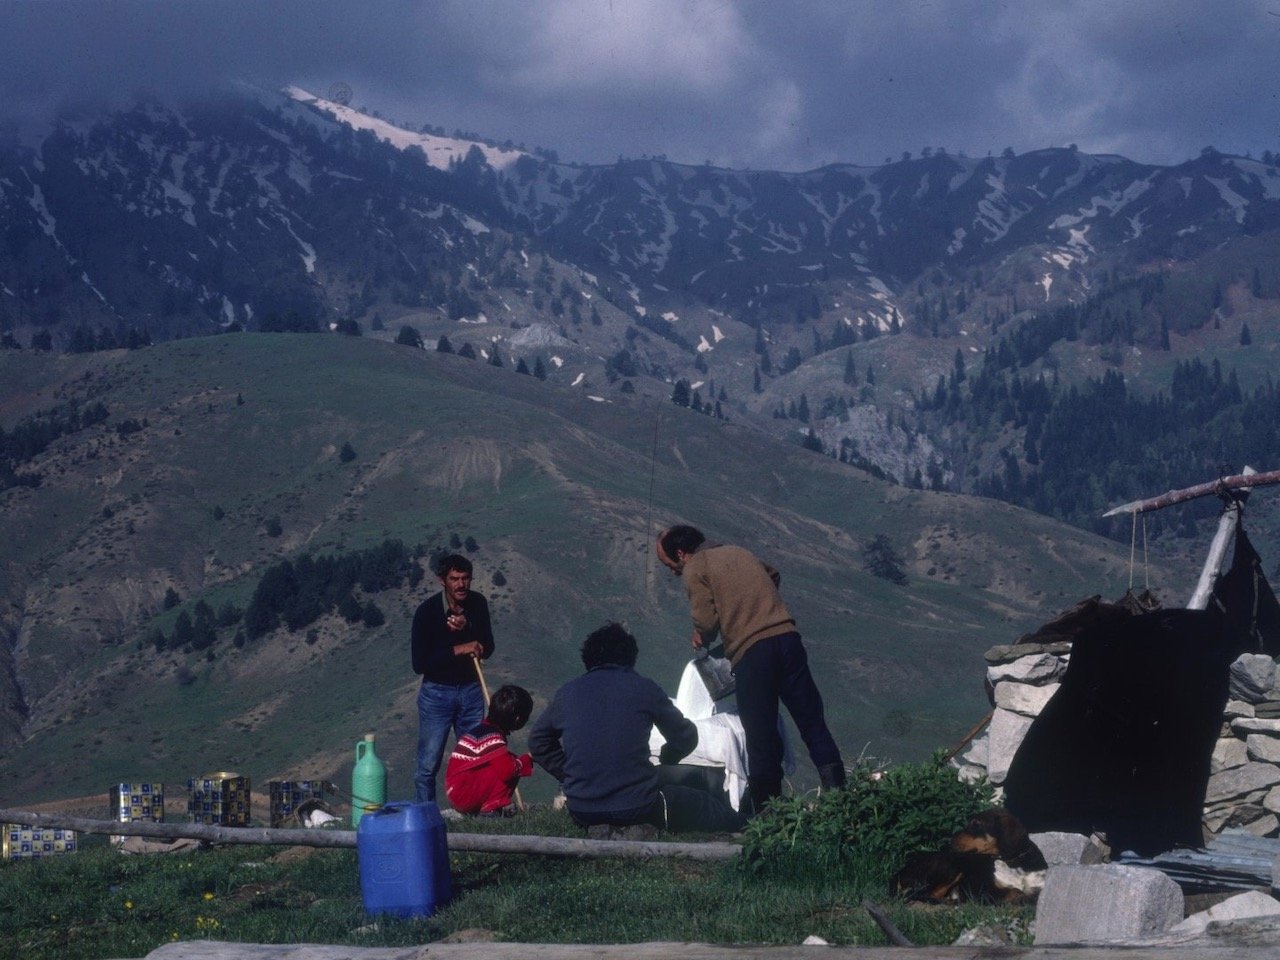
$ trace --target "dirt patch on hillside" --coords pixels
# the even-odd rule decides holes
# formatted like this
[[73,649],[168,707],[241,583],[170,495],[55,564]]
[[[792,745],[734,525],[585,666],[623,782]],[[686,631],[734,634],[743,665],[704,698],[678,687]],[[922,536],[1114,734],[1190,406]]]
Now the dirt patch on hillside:
[[459,490],[480,485],[490,485],[495,492],[500,492],[502,477],[508,458],[502,445],[493,440],[481,439],[467,439],[459,441],[453,441],[441,449],[439,459],[434,461],[435,467],[423,476],[422,480],[429,485],[450,490]]

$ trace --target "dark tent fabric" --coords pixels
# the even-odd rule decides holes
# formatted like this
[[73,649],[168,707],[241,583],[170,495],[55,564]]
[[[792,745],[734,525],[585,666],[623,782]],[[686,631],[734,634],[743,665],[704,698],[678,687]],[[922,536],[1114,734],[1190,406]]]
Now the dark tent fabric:
[[1102,832],[1114,849],[1150,855],[1181,845],[1201,845],[1201,812],[1213,746],[1219,734],[1228,688],[1229,656],[1219,613],[1176,609],[1132,617],[1123,628],[1099,627],[1078,635],[1062,685],[1031,726],[1013,760],[1005,783],[1006,807],[1032,831]]
[[1238,517],[1236,525],[1232,566],[1214,585],[1210,606],[1225,617],[1228,642],[1234,647],[1236,656],[1242,653],[1264,653],[1274,657],[1280,655],[1280,605],[1262,570],[1262,564]]
[[1220,732],[1231,661],[1244,652],[1280,653],[1280,608],[1243,529],[1238,524],[1232,568],[1219,580],[1207,611],[1169,610],[1119,617],[1113,608],[1087,618],[1073,641],[1071,658],[1061,686],[1031,726],[1013,760],[1005,784],[1006,806],[1033,831],[1053,830],[1105,834],[1113,848],[1151,855],[1182,846],[1202,846],[1201,816],[1212,750]]

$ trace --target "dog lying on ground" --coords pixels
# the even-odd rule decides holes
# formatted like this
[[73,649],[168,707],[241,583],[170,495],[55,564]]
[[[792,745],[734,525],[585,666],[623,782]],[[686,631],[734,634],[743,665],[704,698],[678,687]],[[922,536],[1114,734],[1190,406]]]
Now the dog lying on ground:
[[890,880],[891,891],[913,901],[937,903],[947,902],[1018,903],[1033,901],[1043,885],[1046,861],[1019,820],[1001,807],[975,814],[962,830],[954,835],[945,850],[936,853],[922,852],[909,855],[904,865]]

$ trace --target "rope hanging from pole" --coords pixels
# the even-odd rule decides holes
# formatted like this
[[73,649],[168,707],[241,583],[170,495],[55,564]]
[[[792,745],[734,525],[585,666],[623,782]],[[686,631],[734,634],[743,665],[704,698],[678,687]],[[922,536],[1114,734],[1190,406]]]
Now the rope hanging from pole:
[[1147,520],[1145,512],[1142,516],[1143,549],[1144,589],[1149,592],[1150,588],[1149,574],[1148,553],[1147,528]]
[[1132,515],[1131,526],[1131,547],[1129,567],[1128,591],[1132,592],[1134,581],[1134,575],[1136,548],[1136,538],[1138,522],[1138,515],[1136,512]]

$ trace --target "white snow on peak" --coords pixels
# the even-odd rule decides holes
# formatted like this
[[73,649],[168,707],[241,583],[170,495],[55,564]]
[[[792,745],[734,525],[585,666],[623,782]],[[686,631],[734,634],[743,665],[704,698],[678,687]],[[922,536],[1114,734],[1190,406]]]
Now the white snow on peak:
[[56,241],[56,220],[47,208],[40,185],[33,182],[33,196],[29,199],[29,203],[36,213],[43,231],[48,236]]
[[1226,179],[1207,177],[1205,179],[1216,188],[1222,200],[1231,206],[1234,210],[1237,223],[1243,223],[1247,206],[1247,201],[1228,186]]
[[867,277],[866,282],[871,291],[874,298],[883,302],[889,302],[892,298],[892,293],[885,283],[876,276],[872,275]]
[[550,359],[553,364],[558,368],[562,367],[564,362],[563,358],[559,356],[552,356]]
[[704,335],[700,335],[698,344],[695,349],[700,353],[705,353],[713,350],[713,347]]
[[1044,290],[1045,294],[1045,299],[1047,302],[1050,298],[1050,293],[1053,282],[1053,276],[1049,273],[1045,273],[1041,278],[1040,283]]
[[717,325],[713,324],[712,326],[713,336],[713,342],[718,343],[725,339],[725,336]]
[[83,283],[87,285],[90,289],[105,306],[110,306],[104,295],[101,292],[92,282],[86,272],[82,272],[80,278]]
[[595,395],[587,395],[587,399],[591,400],[591,401],[604,403],[605,402],[609,402],[603,397]]
[[662,319],[669,323],[673,323],[677,322],[679,318],[678,315],[669,311],[662,314]]
[[315,248],[309,243],[300,238],[294,230],[291,221],[282,214],[278,214],[279,218],[284,225],[286,229],[301,248],[301,257],[304,263],[307,273],[314,273],[316,260]]
[[947,248],[947,254],[953,256],[962,249],[966,231],[963,227],[957,227],[953,232],[953,237]]
[[1071,228],[1085,220],[1095,218],[1103,208],[1113,214],[1137,199],[1151,188],[1151,176],[1131,182],[1123,191],[1117,192],[1113,191],[1109,196],[1095,196],[1091,198],[1089,206],[1081,209],[1074,215],[1064,214],[1055,219],[1050,225],[1051,229]]
[[1087,254],[1096,252],[1087,238],[1087,234],[1090,228],[1088,224],[1081,229],[1069,229],[1069,239],[1066,245],[1081,262],[1089,260]]
[[581,384],[585,379],[585,372],[580,372],[572,382],[570,385],[573,386],[577,386]]
[[438,169],[447,170],[451,161],[462,161],[474,147],[480,150],[491,168],[501,171],[511,166],[521,157],[526,155],[523,151],[503,149],[472,141],[409,131],[346,106],[317,96],[301,88],[291,85],[284,89],[285,94],[298,102],[312,105],[328,113],[336,119],[358,130],[369,130],[380,139],[402,150],[417,146],[422,150],[429,164]]

